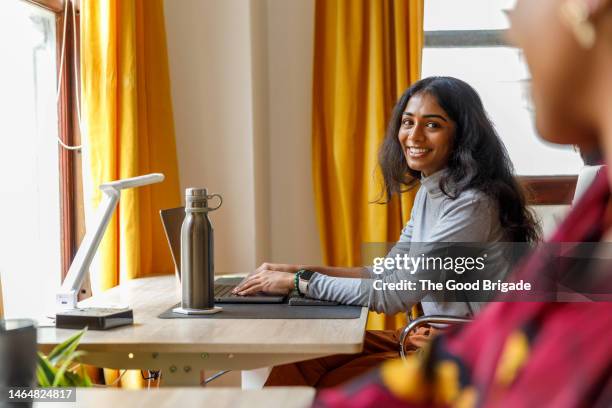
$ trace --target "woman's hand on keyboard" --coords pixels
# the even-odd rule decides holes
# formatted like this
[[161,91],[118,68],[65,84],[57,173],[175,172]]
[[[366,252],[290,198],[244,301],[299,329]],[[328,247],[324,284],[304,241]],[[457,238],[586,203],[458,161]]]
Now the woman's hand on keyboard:
[[287,273],[295,274],[301,267],[300,265],[290,264],[285,264],[269,263],[265,262],[249,275],[254,275],[261,272],[268,271],[286,272]]
[[253,276],[260,273],[265,272],[284,272],[289,273],[294,275],[298,270],[303,268],[299,265],[289,264],[282,264],[270,263],[266,262],[261,264],[257,269],[249,273],[241,283],[238,287],[248,279]]
[[234,289],[232,293],[242,296],[245,295],[249,295],[261,292],[272,294],[285,295],[291,292],[294,288],[294,273],[287,270],[283,271],[277,271],[269,269],[258,270],[248,276],[238,285]]

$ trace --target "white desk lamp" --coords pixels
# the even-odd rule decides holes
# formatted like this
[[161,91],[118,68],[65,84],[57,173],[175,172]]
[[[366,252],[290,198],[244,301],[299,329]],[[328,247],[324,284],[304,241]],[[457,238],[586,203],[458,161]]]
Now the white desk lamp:
[[155,173],[146,175],[104,183],[99,187],[103,194],[103,198],[96,211],[92,229],[88,229],[85,235],[70,267],[67,275],[59,291],[56,296],[56,306],[58,311],[76,309],[78,301],[78,295],[90,265],[118,202],[120,198],[121,190],[131,188],[138,187],[160,182],[164,180],[164,175],[160,173]]

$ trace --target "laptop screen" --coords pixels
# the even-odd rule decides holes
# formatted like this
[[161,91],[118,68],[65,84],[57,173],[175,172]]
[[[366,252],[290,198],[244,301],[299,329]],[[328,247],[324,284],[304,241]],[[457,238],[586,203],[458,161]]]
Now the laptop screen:
[[160,210],[160,215],[161,219],[168,243],[175,267],[175,273],[180,282],[180,264],[181,260],[180,249],[180,240],[181,228],[185,215],[185,207],[178,207],[170,209]]

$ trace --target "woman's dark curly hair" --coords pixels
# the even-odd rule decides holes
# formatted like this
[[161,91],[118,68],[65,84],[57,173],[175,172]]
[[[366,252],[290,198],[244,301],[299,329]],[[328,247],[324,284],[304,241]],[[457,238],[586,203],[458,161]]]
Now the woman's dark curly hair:
[[481,191],[497,203],[501,226],[507,231],[509,240],[516,242],[537,242],[540,237],[540,227],[532,212],[527,208],[525,194],[513,175],[514,167],[504,146],[487,115],[479,95],[470,85],[458,79],[450,77],[429,77],[415,83],[405,91],[395,106],[385,139],[379,151],[379,161],[385,184],[383,194],[389,200],[393,195],[414,188],[421,176],[420,172],[409,168],[398,138],[403,113],[410,98],[417,94],[426,94],[435,97],[439,105],[456,124],[456,128],[451,152],[445,174],[440,181],[440,188],[449,198],[455,198],[465,190],[474,189]]

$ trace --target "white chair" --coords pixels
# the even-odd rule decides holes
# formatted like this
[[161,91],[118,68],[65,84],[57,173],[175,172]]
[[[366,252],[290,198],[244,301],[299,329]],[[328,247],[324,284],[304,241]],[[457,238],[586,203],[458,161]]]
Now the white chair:
[[[403,330],[400,337],[399,343],[400,351],[400,355],[402,359],[406,359],[405,344],[410,332],[424,325],[435,324],[463,324],[471,321],[471,318],[467,318],[447,315],[430,315],[423,316],[409,322]],[[572,205],[576,204],[581,196],[584,194],[600,172],[605,170],[606,166],[601,165],[595,166],[584,166],[579,173],[573,198]]]
[[593,182],[599,173],[607,167],[604,165],[597,165],[595,166],[584,166],[579,173],[574,194],[572,202],[574,206],[577,202],[587,190],[588,188]]

